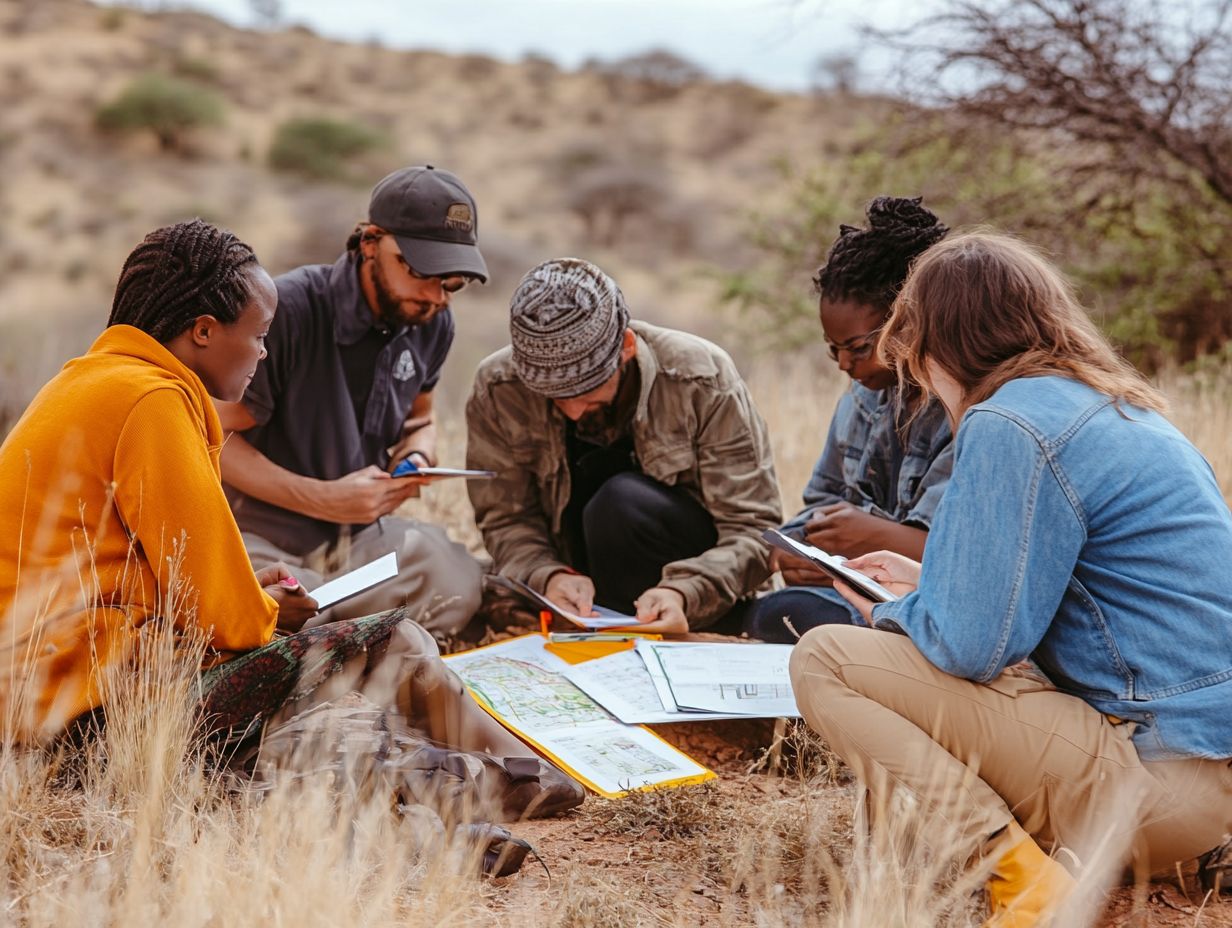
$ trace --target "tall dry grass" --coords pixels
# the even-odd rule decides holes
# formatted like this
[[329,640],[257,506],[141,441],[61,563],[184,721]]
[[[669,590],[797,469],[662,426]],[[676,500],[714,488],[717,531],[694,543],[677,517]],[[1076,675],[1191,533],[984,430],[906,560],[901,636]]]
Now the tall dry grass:
[[[522,877],[495,883],[477,878],[467,849],[392,813],[385,800],[341,795],[327,782],[297,779],[257,793],[214,769],[208,749],[195,737],[192,696],[199,653],[151,627],[139,642],[139,673],[110,678],[105,736],[80,747],[34,750],[0,742],[0,924],[46,928],[65,925],[271,926],[444,924],[602,928],[693,925],[700,920],[689,889],[682,885],[667,904],[599,868],[559,868],[546,890]],[[979,925],[981,869],[963,870],[959,846],[942,825],[906,802],[865,829],[851,819],[850,786],[833,783],[833,764],[807,769],[799,789],[739,803],[686,790],[594,810],[559,828],[597,828],[633,843],[647,827],[671,835],[673,865],[685,860],[714,890],[715,911],[704,920],[715,925],[793,925],[841,928]],[[846,382],[823,359],[799,357],[761,361],[748,374],[757,401],[771,428],[786,511],[794,511],[823,439],[826,421]],[[1228,443],[1232,371],[1200,379],[1173,374],[1166,381],[1175,420],[1215,465],[1226,493],[1232,490],[1232,450]],[[433,488],[415,507],[479,548],[462,484],[452,481]],[[1091,924],[1111,874],[1096,867],[1084,909],[1070,923]],[[464,434],[455,415],[443,424],[443,459],[460,464]]]

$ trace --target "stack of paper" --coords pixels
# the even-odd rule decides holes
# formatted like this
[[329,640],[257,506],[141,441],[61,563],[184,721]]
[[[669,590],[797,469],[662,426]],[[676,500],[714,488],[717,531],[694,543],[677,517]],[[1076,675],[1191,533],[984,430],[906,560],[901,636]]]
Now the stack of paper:
[[787,671],[791,645],[724,643],[662,642],[639,640],[634,649],[568,667],[564,675],[624,723],[637,724],[757,717],[799,717]]

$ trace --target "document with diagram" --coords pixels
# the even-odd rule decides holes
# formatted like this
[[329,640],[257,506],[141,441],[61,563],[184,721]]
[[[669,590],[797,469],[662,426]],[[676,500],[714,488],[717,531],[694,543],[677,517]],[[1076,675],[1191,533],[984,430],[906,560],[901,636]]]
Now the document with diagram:
[[568,679],[569,664],[545,650],[545,636],[529,635],[443,658],[487,712],[580,781],[605,797],[614,798],[635,789],[696,783],[715,778],[714,774],[646,729],[621,722]]

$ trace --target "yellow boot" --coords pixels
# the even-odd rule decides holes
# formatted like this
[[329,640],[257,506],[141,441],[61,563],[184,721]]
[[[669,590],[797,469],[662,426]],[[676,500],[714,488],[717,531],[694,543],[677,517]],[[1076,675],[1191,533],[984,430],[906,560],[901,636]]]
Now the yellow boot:
[[986,888],[990,905],[990,916],[984,928],[1031,928],[1047,924],[1076,886],[1074,878],[1059,864],[1048,856],[1015,821],[1007,827],[1007,836],[1011,845],[994,867]]

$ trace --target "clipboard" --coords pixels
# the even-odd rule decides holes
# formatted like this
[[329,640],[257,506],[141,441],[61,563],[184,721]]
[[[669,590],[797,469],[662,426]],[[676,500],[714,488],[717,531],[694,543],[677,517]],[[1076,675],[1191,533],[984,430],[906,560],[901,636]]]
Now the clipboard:
[[798,541],[776,529],[767,529],[762,535],[762,539],[768,544],[785,552],[805,559],[819,568],[834,579],[842,581],[868,599],[876,603],[897,601],[899,597],[866,575],[845,566],[843,559],[834,556],[810,544]]

